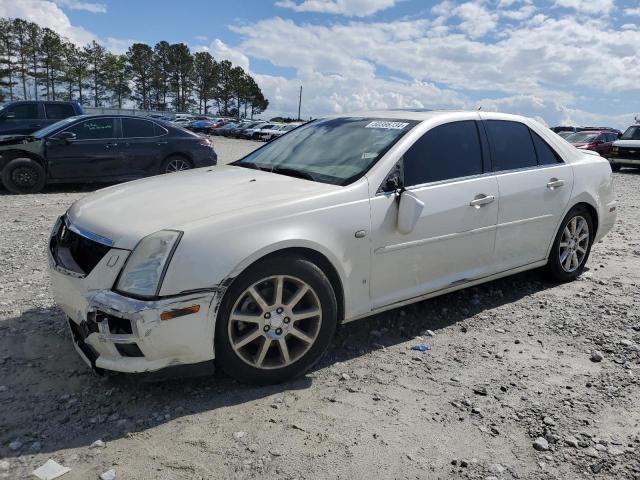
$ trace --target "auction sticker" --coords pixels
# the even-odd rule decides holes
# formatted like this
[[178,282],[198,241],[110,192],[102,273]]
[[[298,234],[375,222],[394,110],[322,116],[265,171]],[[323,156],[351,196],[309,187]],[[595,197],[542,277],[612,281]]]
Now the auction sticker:
[[392,129],[402,129],[406,127],[409,123],[398,122],[382,121],[372,121],[364,127],[369,128]]

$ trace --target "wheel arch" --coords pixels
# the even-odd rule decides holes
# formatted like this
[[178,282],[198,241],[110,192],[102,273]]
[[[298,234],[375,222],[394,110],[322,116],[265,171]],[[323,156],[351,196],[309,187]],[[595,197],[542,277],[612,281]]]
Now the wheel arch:
[[22,150],[14,149],[2,151],[0,158],[0,171],[12,160],[18,158],[28,158],[33,160],[39,163],[45,170],[47,173],[47,165],[45,160],[41,157],[35,153]]
[[570,203],[559,219],[554,234],[550,240],[549,246],[547,252],[547,257],[549,256],[555,240],[564,219],[569,212],[574,208],[578,206],[581,206],[587,209],[591,215],[594,226],[594,238],[596,238],[598,230],[599,220],[598,210],[596,206],[596,202],[588,195],[586,194]]
[[318,267],[327,277],[333,288],[337,303],[338,309],[338,323],[343,322],[345,315],[345,300],[344,283],[341,275],[334,263],[329,259],[328,255],[320,251],[320,249],[307,245],[303,246],[297,245],[292,245],[288,246],[282,245],[268,251],[262,252],[257,255],[253,255],[237,266],[233,273],[229,275],[224,283],[227,289],[237,277],[250,268],[260,262],[271,258],[292,255],[306,259]]

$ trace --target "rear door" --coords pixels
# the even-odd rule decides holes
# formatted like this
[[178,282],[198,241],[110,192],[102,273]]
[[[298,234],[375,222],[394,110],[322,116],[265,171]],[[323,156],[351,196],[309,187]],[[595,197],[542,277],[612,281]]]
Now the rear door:
[[160,173],[160,165],[163,159],[163,152],[165,152],[169,144],[167,137],[169,132],[161,126],[149,120],[132,118],[121,118],[122,126],[123,142],[122,151],[127,169],[132,175],[139,176],[154,175]]
[[495,251],[497,270],[504,271],[534,263],[545,259],[550,244],[570,198],[573,184],[573,171],[570,165],[564,163],[559,155],[542,138],[523,123],[501,120],[484,120],[484,124],[488,137],[492,154],[492,166],[497,178],[500,195],[500,199]]
[[371,285],[371,294],[375,308],[462,283],[491,273],[498,211],[498,184],[492,172],[486,172],[488,164],[483,161],[489,153],[483,148],[476,120],[466,120],[443,124],[430,129],[406,151],[399,165],[403,177],[404,188],[425,204],[413,232],[402,234],[397,227],[398,203],[397,193],[373,191],[371,201],[371,212],[373,251]]
[[43,123],[43,118],[42,105],[35,102],[21,102],[5,108],[0,115],[0,134],[4,135],[15,134],[29,134],[34,132],[45,126]]
[[96,117],[77,122],[64,130],[75,134],[76,139],[65,142],[48,139],[46,146],[46,153],[51,177],[57,179],[94,179],[108,177],[116,177],[121,174],[123,162],[120,150],[117,126],[114,117]]

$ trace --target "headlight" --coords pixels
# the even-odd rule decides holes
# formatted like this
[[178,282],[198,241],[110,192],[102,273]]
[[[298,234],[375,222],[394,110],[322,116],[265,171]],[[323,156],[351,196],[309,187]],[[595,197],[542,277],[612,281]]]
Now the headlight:
[[154,297],[158,295],[164,275],[174,252],[182,235],[182,232],[170,230],[163,230],[143,238],[137,245],[127,260],[117,282],[116,290],[137,296],[146,297]]

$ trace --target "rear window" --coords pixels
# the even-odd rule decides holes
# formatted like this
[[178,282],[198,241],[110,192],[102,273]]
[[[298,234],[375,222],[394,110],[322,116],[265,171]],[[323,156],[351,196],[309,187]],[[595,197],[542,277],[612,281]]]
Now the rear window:
[[528,127],[521,123],[511,121],[493,120],[486,120],[485,124],[493,152],[493,171],[501,171],[533,167],[537,165],[536,153]]
[[551,147],[539,136],[535,132],[531,131],[531,135],[535,148],[538,160],[538,164],[543,165],[551,165],[561,163],[561,159]]
[[72,105],[67,104],[45,103],[45,112],[48,119],[62,119],[77,115]]

